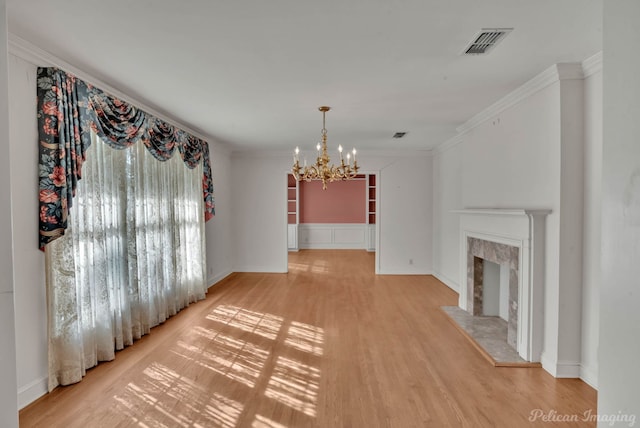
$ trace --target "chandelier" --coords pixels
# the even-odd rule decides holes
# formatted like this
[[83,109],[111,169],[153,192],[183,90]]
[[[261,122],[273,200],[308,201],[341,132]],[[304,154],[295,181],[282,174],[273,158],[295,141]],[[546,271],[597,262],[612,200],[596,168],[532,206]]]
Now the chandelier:
[[323,118],[323,127],[321,133],[321,143],[316,144],[317,156],[315,164],[307,166],[305,158],[303,168],[299,163],[299,148],[296,147],[294,155],[294,161],[292,169],[292,173],[296,180],[300,181],[304,180],[308,182],[312,180],[321,180],[323,184],[323,190],[327,189],[327,182],[331,182],[339,180],[347,180],[355,178],[359,168],[356,159],[356,149],[354,148],[351,153],[346,153],[346,164],[343,155],[343,149],[341,145],[337,146],[340,157],[340,166],[329,165],[330,159],[327,150],[327,131],[325,125],[325,113],[331,109],[327,106],[321,106],[318,110],[322,112]]

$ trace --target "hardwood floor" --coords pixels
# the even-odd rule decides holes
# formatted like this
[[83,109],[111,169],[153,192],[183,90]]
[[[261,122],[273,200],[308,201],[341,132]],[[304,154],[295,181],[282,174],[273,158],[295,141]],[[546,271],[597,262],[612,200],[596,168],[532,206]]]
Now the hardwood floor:
[[[116,360],[91,369],[82,383],[57,389],[20,412],[20,427],[251,427],[255,428],[330,427],[454,427],[596,426],[584,420],[585,411],[596,415],[596,391],[578,379],[555,379],[540,368],[494,368],[446,318],[439,306],[456,304],[458,295],[431,276],[374,276],[374,254],[361,251],[306,251],[291,253],[289,274],[237,273],[210,289],[207,299],[189,307],[116,356]],[[529,416],[539,408],[538,415],[557,420],[563,417],[574,422],[546,422],[540,417],[531,423]]]

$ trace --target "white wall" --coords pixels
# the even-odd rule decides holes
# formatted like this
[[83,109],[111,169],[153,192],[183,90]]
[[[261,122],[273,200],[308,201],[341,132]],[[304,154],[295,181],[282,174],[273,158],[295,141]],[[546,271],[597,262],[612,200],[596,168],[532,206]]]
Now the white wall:
[[581,69],[579,78],[562,80],[560,90],[561,137],[560,152],[560,204],[558,282],[557,294],[558,308],[557,356],[552,354],[547,360],[548,364],[545,368],[544,353],[542,362],[545,369],[554,364],[556,372],[550,371],[554,375],[560,377],[580,377],[581,349],[582,280],[582,278],[584,186],[584,82]]
[[[432,266],[431,254],[432,198],[432,160],[429,154],[424,152],[391,155],[359,153],[359,163],[366,173],[379,172],[379,210],[377,220],[379,231],[378,252],[380,273],[430,273]],[[287,272],[286,175],[291,167],[291,156],[287,154],[235,153],[232,157],[232,182],[233,238],[234,248],[233,253],[234,271],[272,272]]]
[[433,161],[434,165],[433,192],[434,205],[433,216],[433,258],[434,262],[433,273],[437,278],[455,291],[459,292],[460,283],[459,274],[460,267],[459,252],[459,215],[450,213],[451,211],[463,208],[462,195],[462,182],[463,178],[462,159],[462,152],[464,145],[459,143],[458,140],[453,140],[447,148],[439,148],[435,153]]
[[36,66],[10,54],[9,75],[11,84],[9,94],[11,104],[10,117],[10,131],[12,174],[12,194],[11,205],[13,213],[13,233],[20,238],[14,244],[14,270],[16,289],[16,340],[18,360],[18,390],[19,408],[36,399],[47,391],[47,340],[46,297],[44,265],[44,255],[38,248],[38,169],[38,138],[36,118]]
[[594,387],[597,387],[598,367],[599,305],[600,295],[601,271],[600,267],[601,261],[601,207],[602,153],[602,74],[601,65],[599,69],[585,79],[585,136],[584,159],[584,213],[583,236],[583,270],[582,321],[581,378]]
[[[13,244],[13,263],[16,315],[15,319],[18,407],[22,408],[45,393],[47,389],[47,334],[44,254],[38,250],[38,169],[38,156],[36,110],[36,65],[15,55],[9,55],[10,145],[10,158],[0,157],[4,161],[11,164],[11,202],[12,220],[0,224],[11,224],[11,230],[17,238]],[[213,284],[231,273],[231,225],[232,215],[230,209],[230,151],[214,141],[210,146],[216,208],[216,216],[206,224],[208,283]],[[0,186],[0,191],[10,192],[8,186]],[[3,256],[1,263],[12,258]],[[0,168],[3,173],[9,169]],[[3,279],[5,270],[3,265]]]
[[[438,264],[433,267],[438,276],[446,279],[446,283],[456,290],[459,285],[459,217],[450,210],[468,208],[559,208],[559,189],[553,184],[559,182],[560,148],[560,129],[558,87],[557,83],[533,94],[516,105],[498,114],[436,150],[434,169],[436,173],[434,194],[437,204],[435,208],[438,218],[433,227],[438,234],[434,253],[438,255]],[[547,222],[547,231],[551,233],[558,228],[557,210],[553,211]]]
[[492,120],[487,121],[472,129],[464,138],[464,147],[462,153],[462,202],[466,207],[503,208],[548,208],[556,204],[559,197],[559,190],[556,185],[559,181],[560,122],[558,89],[559,83],[557,82],[531,95],[516,105],[502,112]]
[[232,233],[231,226],[233,215],[231,208],[231,154],[229,149],[219,143],[210,143],[210,155],[214,188],[215,216],[206,223],[207,276],[209,285],[213,285],[231,273],[232,269],[231,249],[232,245]]
[[[640,56],[631,53],[640,42],[640,27],[637,22],[640,15],[640,3],[636,0],[604,1],[603,116],[602,219],[602,278],[600,300],[600,331],[598,392],[598,412],[603,415],[634,415],[636,424],[640,418],[640,371],[637,364],[640,359],[640,181],[640,96]],[[631,426],[628,422],[618,421],[615,426]],[[603,420],[598,426],[611,426]]]
[[231,162],[232,169],[231,178],[231,211],[233,215],[232,229],[233,231],[232,256],[234,272],[287,272],[287,205],[287,172],[290,168],[291,156],[271,156],[263,154],[253,154],[244,153],[232,155]]
[[416,156],[399,158],[391,160],[381,169],[379,176],[379,212],[377,216],[379,234],[377,252],[379,263],[378,274],[432,274],[432,226],[433,204],[432,192],[433,172],[433,160],[431,156]]
[[439,278],[454,289],[462,285],[459,276],[460,251],[459,244],[459,218],[449,210],[465,208],[547,208],[553,210],[546,220],[544,330],[543,365],[553,376],[574,377],[580,375],[581,333],[582,224],[583,134],[583,81],[580,68],[573,65],[558,65],[550,68],[500,102],[470,119],[464,133],[439,147],[435,155],[434,223],[436,264],[433,270]]
[[2,237],[0,241],[0,382],[0,426],[9,428],[18,427],[18,421],[16,383],[16,353],[14,323],[14,280],[12,247],[14,243],[14,237],[11,224],[11,205],[7,203],[11,198],[12,187],[11,166],[11,148],[9,142],[9,130],[8,71],[7,36],[6,5],[4,0],[0,0],[0,148],[3,154],[0,158],[0,180],[3,184],[0,188],[0,231]]

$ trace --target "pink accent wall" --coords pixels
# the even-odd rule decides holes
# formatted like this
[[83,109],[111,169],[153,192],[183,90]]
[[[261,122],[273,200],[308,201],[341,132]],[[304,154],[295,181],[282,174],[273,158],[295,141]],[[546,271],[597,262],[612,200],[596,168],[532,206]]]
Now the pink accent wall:
[[339,181],[328,183],[326,190],[322,190],[322,181],[301,182],[299,191],[300,223],[366,223],[366,194],[367,184],[365,180],[354,180],[350,181]]

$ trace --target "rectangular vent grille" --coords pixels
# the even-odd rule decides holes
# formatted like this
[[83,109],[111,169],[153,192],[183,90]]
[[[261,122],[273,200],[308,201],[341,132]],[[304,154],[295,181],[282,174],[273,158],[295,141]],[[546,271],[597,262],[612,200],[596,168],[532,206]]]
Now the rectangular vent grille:
[[480,31],[465,49],[464,54],[474,55],[485,54],[499,43],[513,28],[505,28],[489,29],[485,28]]

